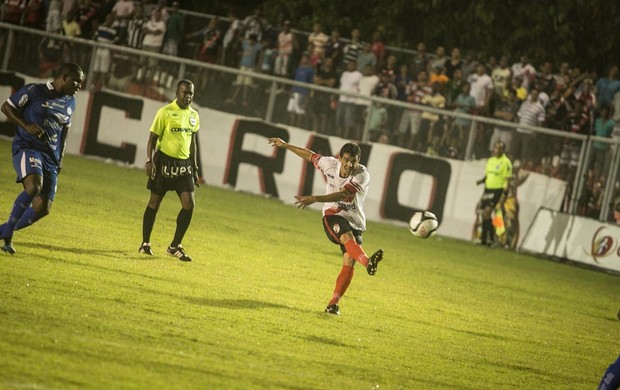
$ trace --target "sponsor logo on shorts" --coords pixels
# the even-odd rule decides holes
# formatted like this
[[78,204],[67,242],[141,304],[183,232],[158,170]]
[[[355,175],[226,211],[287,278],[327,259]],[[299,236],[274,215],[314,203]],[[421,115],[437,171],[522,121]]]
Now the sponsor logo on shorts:
[[188,175],[192,175],[192,168],[188,166],[189,167],[179,166],[170,166],[164,165],[162,168],[162,176],[170,178],[184,176]]
[[336,234],[339,233],[340,229],[340,226],[338,224],[334,224],[332,227],[332,229]]
[[42,168],[42,164],[40,159],[35,157],[29,157],[29,163],[32,169],[33,168]]

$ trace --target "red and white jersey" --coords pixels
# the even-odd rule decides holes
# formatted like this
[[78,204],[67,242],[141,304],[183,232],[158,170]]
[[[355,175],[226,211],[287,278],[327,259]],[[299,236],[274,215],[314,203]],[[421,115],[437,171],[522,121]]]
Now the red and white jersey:
[[352,195],[338,202],[325,202],[322,211],[324,215],[338,215],[346,219],[354,229],[366,231],[366,218],[363,209],[364,202],[369,189],[370,176],[366,167],[360,164],[357,167],[351,175],[343,178],[339,174],[341,165],[340,161],[336,158],[329,156],[323,156],[315,153],[312,157],[312,162],[315,167],[323,173],[327,180],[326,194],[340,191],[342,188],[346,188],[350,191]]

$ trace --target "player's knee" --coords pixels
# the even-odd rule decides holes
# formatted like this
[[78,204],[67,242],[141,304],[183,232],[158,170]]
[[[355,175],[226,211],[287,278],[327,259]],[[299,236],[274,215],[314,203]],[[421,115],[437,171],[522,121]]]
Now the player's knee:
[[344,245],[349,241],[352,239],[355,240],[355,238],[352,232],[348,231],[348,232],[343,233],[339,238],[342,245]]

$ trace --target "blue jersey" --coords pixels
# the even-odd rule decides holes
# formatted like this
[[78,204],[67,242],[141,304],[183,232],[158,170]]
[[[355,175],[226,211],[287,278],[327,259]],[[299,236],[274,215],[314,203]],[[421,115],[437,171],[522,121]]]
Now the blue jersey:
[[40,137],[32,135],[19,125],[12,145],[13,156],[23,149],[34,149],[46,154],[58,165],[60,162],[63,145],[63,132],[71,125],[71,117],[75,109],[75,97],[62,94],[55,90],[50,82],[43,84],[35,83],[25,85],[7,100],[9,104],[20,112],[26,122],[38,125],[44,130],[44,135]]

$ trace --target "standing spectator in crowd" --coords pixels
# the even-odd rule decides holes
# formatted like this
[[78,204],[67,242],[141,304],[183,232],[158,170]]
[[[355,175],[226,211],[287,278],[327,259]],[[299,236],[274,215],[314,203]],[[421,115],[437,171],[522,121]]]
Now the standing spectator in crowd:
[[144,17],[143,9],[141,6],[137,6],[134,13],[133,17],[128,21],[127,36],[127,46],[136,49],[141,49],[144,38],[145,33],[144,28],[146,21]]
[[392,73],[387,70],[383,70],[380,74],[379,83],[376,85],[374,93],[376,96],[388,99],[396,99],[398,96],[398,91],[395,85],[392,80]]
[[[539,149],[536,135],[533,131],[522,128],[518,128],[513,138],[513,142],[515,159],[519,159],[523,161],[522,165],[524,169],[531,170],[535,162],[539,156]],[[538,98],[539,91],[533,86],[528,97],[521,105],[517,113],[518,119],[518,123],[522,125],[535,126],[541,126],[545,119],[545,110]]]
[[476,73],[469,76],[468,81],[471,85],[470,95],[476,100],[476,109],[477,113],[483,115],[488,114],[489,103],[494,89],[493,83],[491,77],[486,73],[486,69],[484,64],[479,63],[476,68]]
[[170,12],[166,22],[166,30],[162,52],[175,57],[178,56],[178,52],[179,45],[183,37],[184,25],[183,15],[179,12],[180,4],[178,1],[174,1]]
[[423,42],[419,42],[416,46],[416,51],[411,60],[411,64],[409,65],[409,69],[412,75],[416,75],[422,70],[428,69],[428,64],[430,60],[428,54],[426,51],[426,44]]
[[94,39],[96,34],[96,30],[99,24],[101,24],[105,23],[105,19],[100,23],[98,23],[97,17],[99,4],[97,3],[93,3],[92,0],[82,0],[78,2],[77,15],[77,20],[80,25],[81,32],[83,37],[92,38]]
[[445,64],[446,68],[446,76],[450,79],[452,79],[456,69],[461,69],[463,62],[461,56],[460,49],[456,47],[452,49],[450,59],[447,60]]
[[541,92],[543,92],[548,96],[550,96],[556,88],[556,80],[552,72],[553,70],[553,64],[549,61],[545,61],[542,66],[541,70],[536,76],[535,81],[537,82]]
[[22,23],[23,14],[25,10],[25,5],[24,0],[6,0],[4,22],[19,25]]
[[367,42],[368,43],[364,43],[362,52],[358,55],[357,68],[358,71],[363,72],[367,65],[372,65],[376,70],[377,66],[377,59],[376,55],[372,51],[372,44]]
[[[155,53],[160,53],[163,43],[164,36],[166,31],[166,26],[161,17],[161,12],[156,9],[155,18],[147,21],[143,28],[144,34],[142,45],[142,50]],[[149,75],[153,72],[158,62],[157,58],[149,57],[147,63],[148,61]]]
[[308,39],[308,46],[307,50],[310,54],[310,59],[312,64],[315,65],[320,62],[323,58],[326,44],[328,40],[328,36],[322,32],[322,27],[320,23],[317,22],[313,24],[313,32],[309,34]]
[[[496,103],[493,116],[498,119],[508,122],[515,122],[520,105],[516,95],[516,91],[513,89],[507,89],[508,96]],[[492,151],[495,146],[496,142],[500,141],[504,143],[505,147],[505,151],[508,156],[512,158],[512,140],[514,131],[514,128],[502,126],[495,126],[489,145],[489,150]]]
[[473,50],[469,49],[466,53],[465,57],[461,66],[461,71],[462,69],[464,79],[468,80],[470,75],[474,74],[477,70],[478,64],[480,64]]
[[[112,9],[112,10],[116,15],[116,19],[114,27],[117,29],[120,42],[124,42],[126,39],[128,22],[132,17],[135,8],[133,0],[118,0]],[[159,17],[161,20],[161,13]]]
[[[351,96],[340,95],[336,114],[336,126],[338,130],[338,136],[345,139],[349,137],[355,125],[355,106],[356,98]],[[350,61],[347,65],[347,69],[341,74],[339,91],[358,93],[359,89],[359,83],[363,76],[356,68],[356,62]]]
[[402,102],[406,101],[407,97],[406,90],[408,84],[412,82],[412,78],[409,74],[409,70],[407,65],[403,63],[400,65],[399,72],[397,72],[394,79],[394,83],[397,89],[397,99]]
[[[357,126],[355,126],[355,131],[350,136],[350,138],[360,140],[362,139],[364,125],[366,121],[372,102],[368,99],[358,98],[356,102],[355,116],[357,119]],[[363,77],[360,79],[358,87],[358,93],[363,96],[371,96],[375,94],[375,89],[379,83],[380,79],[376,74],[375,70],[372,66],[367,65],[364,71]]]
[[509,60],[506,55],[502,55],[499,60],[499,64],[496,68],[492,70],[491,77],[493,82],[494,90],[495,95],[494,96],[495,100],[500,100],[506,98],[507,91],[510,87],[510,83],[512,75],[511,70],[509,66]]
[[294,35],[290,28],[290,21],[285,21],[282,27],[282,31],[278,34],[277,47],[277,55],[275,61],[274,74],[280,76],[287,77],[289,73],[289,69],[294,47],[298,45]]
[[325,58],[332,58],[334,64],[341,64],[343,59],[343,55],[344,43],[340,38],[340,31],[337,29],[333,29],[331,37],[328,40],[325,46]]
[[[63,20],[67,19],[69,17],[70,13],[77,10],[77,8],[78,0],[60,0],[62,1],[61,12],[61,16]],[[11,2],[15,2],[15,1],[19,2],[21,0],[9,0],[9,4]]]
[[376,30],[373,34],[372,39],[372,51],[375,55],[377,59],[377,63],[376,70],[382,70],[385,62],[386,48],[382,38],[382,34],[380,30]]
[[[310,96],[310,91],[307,87],[293,86],[291,95],[288,103],[287,110],[290,114],[291,118],[291,125],[298,127],[302,127],[302,119],[306,113],[306,109]],[[314,73],[314,69],[310,62],[309,53],[303,53],[299,64],[296,70],[294,80],[298,82],[313,83]]]
[[[420,126],[421,112],[418,108],[411,108],[403,113],[398,129],[398,134],[397,139],[398,145],[404,148],[412,149],[418,145],[418,134]],[[432,89],[428,81],[428,74],[426,70],[421,70],[418,74],[416,80],[408,85],[406,90],[408,103],[420,105],[424,96],[432,93]]]
[[268,30],[269,26],[267,20],[263,16],[260,8],[256,8],[253,14],[246,17],[242,23],[244,32],[245,40],[250,39],[250,35],[255,35],[257,42],[262,42],[263,34]]
[[349,61],[354,61],[359,64],[358,59],[359,54],[362,52],[364,45],[360,38],[360,32],[358,28],[353,28],[351,32],[351,37],[349,42],[344,45],[343,52],[343,57],[344,59],[342,64],[335,64],[337,69],[341,69],[346,66]]
[[449,78],[445,74],[445,66],[439,63],[433,67],[430,72],[430,80],[431,84],[436,83],[440,84],[440,89],[443,94],[445,87],[449,81]]
[[339,301],[345,293],[353,277],[354,267],[356,261],[365,267],[369,275],[375,275],[378,264],[383,258],[384,252],[381,248],[368,258],[362,247],[362,235],[366,228],[366,219],[363,209],[366,196],[369,188],[370,176],[366,167],[359,164],[361,156],[361,148],[355,143],[346,143],[340,150],[338,159],[330,156],[322,156],[310,150],[289,144],[278,138],[271,138],[267,141],[273,146],[291,151],[306,161],[311,163],[324,174],[328,186],[325,195],[300,195],[295,197],[298,207],[303,208],[317,202],[323,203],[323,225],[327,236],[331,242],[340,246],[343,257],[343,265],[336,282],[336,286],[325,312],[329,314],[339,315]]
[[82,35],[79,23],[77,21],[77,11],[73,11],[68,15],[67,19],[63,20],[62,26],[63,30],[63,35],[71,37],[79,37]]
[[[447,138],[449,140],[444,140],[443,144],[452,145],[459,150],[457,154],[459,157],[465,149],[469,132],[471,127],[471,121],[472,120],[458,117],[453,119]],[[472,114],[475,108],[476,104],[475,98],[470,95],[470,84],[464,81],[461,85],[461,91],[454,100],[452,106],[455,112],[470,114]],[[460,73],[460,69],[456,72]]]
[[563,91],[568,87],[571,81],[571,70],[570,66],[568,62],[562,62],[559,67],[559,72],[554,75],[556,85],[556,89]]
[[597,99],[597,104],[599,107],[606,106],[612,107],[614,102],[614,95],[620,91],[620,80],[618,80],[618,65],[611,65],[608,70],[607,77],[602,77],[598,79],[595,86]]
[[[243,50],[239,66],[240,70],[247,72],[252,72],[256,70],[258,57],[261,49],[261,44],[257,42],[257,36],[253,34],[247,39],[243,40],[242,45],[242,50]],[[237,78],[234,84],[235,88],[232,97],[227,100],[227,103],[231,103],[236,99],[241,91],[242,96],[242,107],[249,107],[248,98],[248,89],[252,84],[252,77],[240,74]]]
[[61,4],[60,0],[51,0],[46,18],[46,23],[45,21],[46,29],[47,33],[55,34],[60,32],[62,28],[61,9]]
[[[95,89],[99,90],[107,84],[107,78],[110,74],[112,57],[110,49],[102,47],[96,48],[95,52],[93,68]],[[114,13],[110,13],[107,18],[104,24],[99,26],[95,34],[95,39],[97,42],[113,44],[117,42],[118,37],[117,30],[113,27],[116,17]]]
[[[592,141],[592,157],[593,163],[591,164],[597,174],[601,174],[608,171],[610,164],[610,158],[609,154],[610,148],[610,144],[597,141]],[[594,135],[606,138],[611,138],[611,136],[615,123],[611,118],[610,111],[611,111],[609,106],[603,105],[600,109],[600,115],[594,120]]]
[[49,214],[56,192],[58,175],[61,170],[67,136],[76,104],[75,95],[84,81],[83,71],[78,65],[71,63],[62,65],[53,81],[46,83],[25,85],[3,103],[1,109],[11,123],[18,125],[12,146],[12,159],[17,175],[17,182],[22,184],[23,190],[16,198],[6,223],[0,226],[0,237],[4,239],[4,244],[0,249],[12,255],[16,252],[12,244],[14,231],[29,226]]
[[[458,96],[462,93],[463,85],[466,81],[462,77],[462,72],[459,68],[454,71],[452,79],[450,78],[446,86],[446,91],[447,107],[454,108],[454,104]],[[469,94],[469,88],[468,91]]]
[[147,187],[150,191],[150,198],[144,213],[142,229],[143,235],[143,241],[139,249],[139,253],[153,256],[150,239],[158,210],[165,195],[170,191],[176,191],[182,206],[177,216],[175,234],[166,251],[168,255],[175,257],[182,261],[192,261],[191,257],[187,255],[182,245],[182,241],[191,222],[195,201],[195,185],[198,181],[197,139],[197,132],[200,127],[199,113],[191,107],[194,94],[194,84],[188,80],[182,80],[177,84],[176,99],[158,110],[151,127],[147,145],[147,152],[145,168],[145,173],[149,177]]
[[[434,149],[432,154],[436,155],[437,150],[435,150],[436,143],[435,139],[440,140],[442,133],[441,128],[443,121],[440,115],[429,111],[423,111],[421,115],[420,125],[420,129],[418,133],[418,146],[416,150],[425,153],[429,153],[430,149]],[[430,107],[437,109],[445,109],[445,98],[440,92],[440,83],[431,83],[431,93],[422,97],[421,104]]]
[[218,55],[221,43],[222,34],[219,28],[219,17],[212,17],[207,26],[200,30],[186,35],[186,38],[190,40],[198,38],[202,40],[195,56],[195,59],[204,62],[213,64],[217,62]]
[[[227,64],[227,59],[231,57],[230,50],[233,50],[231,44],[233,40],[238,38],[242,29],[242,23],[238,17],[238,13],[234,10],[230,10],[228,14],[228,18],[230,19],[229,26],[224,35],[222,45],[223,51],[222,49],[221,63],[227,66],[231,66]],[[236,66],[236,63],[232,66]]]
[[[318,133],[323,133],[331,135],[335,135],[332,129],[328,129],[328,123],[331,127],[333,123],[333,117],[335,110],[336,101],[334,96],[328,92],[314,91],[311,107],[313,126],[313,130]],[[314,78],[314,84],[330,88],[337,88],[338,74],[331,58],[326,58],[324,62],[319,65]]]
[[23,20],[23,26],[27,27],[39,29],[43,29],[43,24],[45,13],[45,6],[42,0],[26,0],[25,5]]
[[529,90],[531,82],[535,79],[536,75],[536,70],[533,65],[530,64],[527,55],[522,55],[519,62],[512,65],[512,74],[514,78],[521,76],[523,80],[523,84],[522,85],[525,90]]
[[436,49],[435,53],[436,57],[430,61],[429,60],[428,71],[430,72],[436,69],[441,68],[445,68],[446,59],[445,48],[442,46],[438,46]]
[[497,204],[503,204],[503,201],[507,195],[513,175],[512,170],[512,164],[509,158],[505,154],[505,146],[501,141],[497,141],[494,146],[493,154],[487,161],[484,177],[476,182],[477,185],[484,184],[485,186],[484,191],[479,203],[479,211],[482,222],[481,240],[481,244],[487,246],[493,246],[495,239],[495,235],[491,217],[494,210]]

